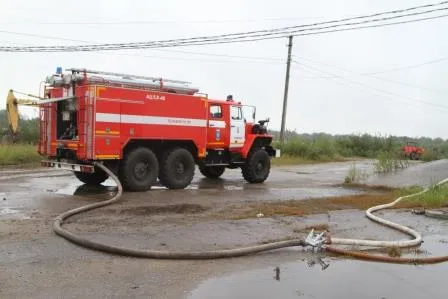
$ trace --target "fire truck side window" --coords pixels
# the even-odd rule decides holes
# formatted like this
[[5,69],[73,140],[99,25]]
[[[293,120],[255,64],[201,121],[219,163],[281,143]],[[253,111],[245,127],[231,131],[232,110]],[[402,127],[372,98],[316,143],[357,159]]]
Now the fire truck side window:
[[242,112],[240,107],[232,106],[231,107],[231,118],[234,120],[241,120],[242,118]]
[[222,118],[222,113],[221,106],[219,105],[211,105],[210,108],[210,117],[213,118]]

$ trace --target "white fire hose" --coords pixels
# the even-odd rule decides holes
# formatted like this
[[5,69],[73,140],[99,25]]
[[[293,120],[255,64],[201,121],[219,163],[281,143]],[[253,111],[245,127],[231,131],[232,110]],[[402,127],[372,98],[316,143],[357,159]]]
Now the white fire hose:
[[[435,263],[448,261],[448,256],[419,258],[407,258],[379,256],[366,253],[346,250],[333,247],[330,245],[345,245],[379,247],[393,247],[402,248],[418,246],[423,242],[421,234],[410,228],[381,218],[372,214],[373,212],[393,207],[402,200],[418,196],[430,190],[430,187],[414,194],[403,196],[388,204],[379,205],[369,208],[366,212],[366,216],[373,221],[397,230],[414,237],[410,240],[390,241],[353,239],[332,238],[325,233],[316,234],[312,230],[305,240],[295,239],[239,248],[197,252],[142,250],[121,247],[112,245],[108,245],[81,237],[62,228],[63,221],[74,215],[108,205],[115,203],[119,200],[122,194],[122,186],[118,178],[106,167],[99,163],[94,164],[103,170],[117,183],[118,190],[115,196],[111,199],[96,203],[86,205],[63,213],[56,218],[53,225],[53,228],[56,234],[74,243],[84,247],[114,254],[139,257],[162,259],[211,259],[242,256],[259,252],[277,249],[286,247],[303,246],[309,246],[321,248],[327,251],[359,258],[386,262],[403,263]],[[448,182],[448,178],[446,178],[435,185],[441,185]]]

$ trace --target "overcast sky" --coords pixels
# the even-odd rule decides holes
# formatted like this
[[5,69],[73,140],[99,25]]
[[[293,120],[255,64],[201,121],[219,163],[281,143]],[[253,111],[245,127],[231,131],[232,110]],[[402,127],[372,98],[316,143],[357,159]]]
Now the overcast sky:
[[[294,38],[293,59],[298,62],[292,65],[286,127],[300,132],[361,133],[440,137],[448,138],[448,38],[448,17],[419,23]],[[18,1],[0,0],[0,30],[68,39],[80,41],[59,40],[0,32],[0,45],[49,45],[114,42],[146,41],[236,32],[304,24],[431,3],[438,0],[325,0],[308,1],[278,0],[274,1],[260,0],[245,1],[239,0],[215,1],[206,0],[122,1],[114,0],[40,1],[26,0]],[[59,66],[66,68],[75,67],[170,78],[190,81],[211,97],[224,99],[230,93],[245,103],[257,106],[257,119],[271,117],[271,128],[280,128],[287,48],[286,38],[267,41],[177,48],[162,50],[135,50],[89,53],[0,53],[0,95],[0,107],[4,107],[7,92],[9,88],[37,94],[39,83]],[[33,116],[32,108],[26,108],[24,112]],[[196,52],[201,54],[178,53],[178,51]],[[241,56],[237,58],[224,55]]]

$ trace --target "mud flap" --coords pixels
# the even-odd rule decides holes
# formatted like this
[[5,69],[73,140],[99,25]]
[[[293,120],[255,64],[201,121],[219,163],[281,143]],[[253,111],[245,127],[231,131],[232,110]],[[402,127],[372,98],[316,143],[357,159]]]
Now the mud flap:
[[268,154],[271,157],[277,157],[277,151],[278,151],[278,157],[280,153],[279,151],[281,150],[277,150],[272,147],[273,146],[265,146],[264,149]]

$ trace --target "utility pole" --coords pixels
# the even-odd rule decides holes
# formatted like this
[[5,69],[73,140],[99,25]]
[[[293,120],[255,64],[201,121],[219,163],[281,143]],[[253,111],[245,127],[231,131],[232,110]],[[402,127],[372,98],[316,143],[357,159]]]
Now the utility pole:
[[293,40],[293,36],[289,36],[288,53],[287,59],[286,76],[285,81],[284,96],[283,103],[282,118],[281,123],[280,140],[280,144],[283,145],[284,143],[285,126],[286,118],[287,103],[289,84],[290,71],[291,57],[292,44]]

